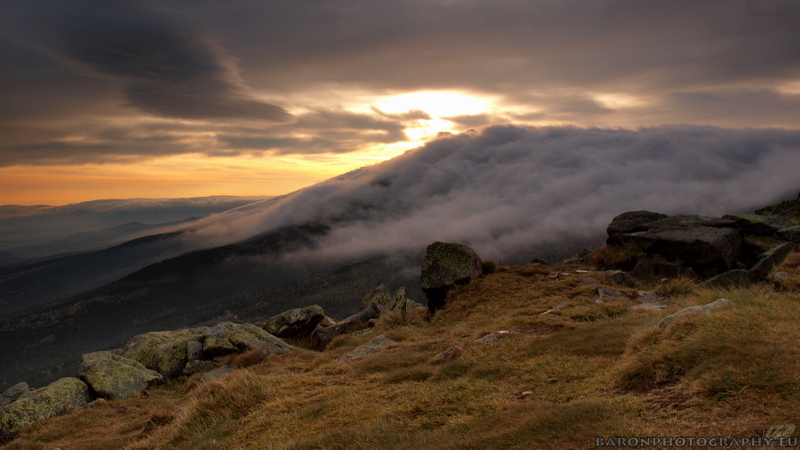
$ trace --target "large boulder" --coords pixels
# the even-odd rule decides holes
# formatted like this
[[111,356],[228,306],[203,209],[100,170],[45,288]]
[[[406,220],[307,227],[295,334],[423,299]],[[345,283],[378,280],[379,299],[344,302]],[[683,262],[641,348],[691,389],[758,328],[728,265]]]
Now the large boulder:
[[72,377],[60,379],[43,388],[24,393],[17,400],[3,408],[0,412],[0,437],[6,439],[13,438],[22,427],[39,422],[43,422],[56,416],[64,414],[76,408],[87,405],[91,398],[88,385],[79,379]]
[[[634,244],[647,254],[660,256],[670,262],[680,262],[683,266],[691,268],[704,277],[710,277],[734,268],[738,258],[742,243],[736,222],[731,220],[700,216],[682,215],[662,218],[649,222],[645,222],[646,216],[641,212],[636,212],[636,224],[632,231],[618,232],[623,226],[610,227],[609,245],[621,245]],[[613,220],[622,223],[627,223],[626,213]]]
[[434,313],[445,305],[448,292],[457,285],[464,284],[482,275],[482,261],[473,249],[463,244],[453,243],[434,242],[428,246],[422,263],[421,282],[420,286],[425,293],[428,301],[429,312]]
[[291,346],[258,326],[251,324],[238,324],[230,322],[221,322],[213,327],[209,327],[204,331],[203,351],[204,355],[220,355],[234,353],[251,349],[259,349],[265,355],[285,354],[293,351]]
[[148,369],[138,362],[107,351],[84,354],[81,358],[81,363],[76,376],[86,382],[98,396],[111,400],[124,399],[144,392],[150,383],[162,379],[161,373]]
[[303,308],[295,308],[274,316],[258,325],[270,334],[280,338],[289,338],[306,336],[311,334],[317,326],[325,317],[323,309],[317,305],[313,305]]
[[173,331],[152,332],[139,335],[130,340],[123,348],[122,356],[141,363],[147,368],[158,372],[165,377],[169,378],[181,374],[184,367],[190,359],[187,350],[191,343],[202,343],[205,328],[191,328]]

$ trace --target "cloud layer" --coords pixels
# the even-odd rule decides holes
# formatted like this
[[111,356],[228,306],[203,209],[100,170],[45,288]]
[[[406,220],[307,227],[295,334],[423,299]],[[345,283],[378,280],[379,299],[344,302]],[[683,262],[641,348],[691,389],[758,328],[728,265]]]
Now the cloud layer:
[[603,239],[606,225],[620,212],[643,209],[670,214],[685,213],[711,215],[749,211],[768,202],[796,195],[799,186],[796,175],[800,153],[800,131],[680,126],[642,128],[635,131],[599,128],[494,126],[476,132],[445,136],[393,160],[358,170],[283,197],[248,205],[207,220],[197,234],[209,242],[239,239],[280,226],[314,221],[330,224],[333,230],[310,256],[349,259],[360,259],[374,255],[422,251],[427,244],[436,240],[470,243],[483,257],[517,261],[536,256],[532,253],[579,240]]
[[9,62],[0,71],[0,166],[15,164],[64,164],[111,161],[190,153],[231,156],[238,153],[289,154],[345,153],[406,140],[404,130],[425,114],[388,115],[367,107],[355,111],[348,102],[410,91],[451,90],[494,98],[494,110],[479,114],[451,118],[458,130],[495,123],[543,122],[630,128],[680,122],[731,127],[795,127],[800,121],[800,61],[795,53],[800,44],[800,4],[793,0],[643,2],[636,0],[587,1],[583,0],[464,0],[365,2],[360,0],[284,2],[218,1],[9,0],[0,19],[0,57]]

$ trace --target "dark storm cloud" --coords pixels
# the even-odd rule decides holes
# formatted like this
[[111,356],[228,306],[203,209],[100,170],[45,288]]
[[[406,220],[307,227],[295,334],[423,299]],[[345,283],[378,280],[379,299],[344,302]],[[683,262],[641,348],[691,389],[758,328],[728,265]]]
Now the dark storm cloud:
[[800,131],[762,129],[735,130],[712,127],[672,126],[631,130],[569,127],[533,128],[498,126],[441,138],[393,160],[367,167],[282,197],[247,206],[209,220],[201,233],[204,239],[235,240],[283,225],[319,221],[330,223],[333,229],[311,256],[358,259],[379,253],[388,254],[423,248],[435,240],[463,242],[472,245],[485,257],[519,260],[533,256],[531,252],[584,238],[602,239],[606,225],[620,212],[643,209],[670,214],[719,215],[734,212],[747,212],[766,203],[797,195],[800,186],[796,175],[800,158]]
[[188,29],[147,12],[132,2],[71,1],[56,4],[40,3],[34,12],[39,15],[43,43],[51,53],[87,67],[96,73],[110,76],[124,82],[124,96],[128,103],[144,112],[160,116],[187,119],[250,119],[278,122],[290,120],[292,116],[283,108],[254,99],[249,95],[243,82],[239,80],[231,63]]

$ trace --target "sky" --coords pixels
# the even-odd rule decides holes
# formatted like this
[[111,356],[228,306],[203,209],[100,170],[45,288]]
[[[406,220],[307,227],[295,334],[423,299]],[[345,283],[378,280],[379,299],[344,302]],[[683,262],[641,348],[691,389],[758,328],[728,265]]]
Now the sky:
[[[740,129],[798,130],[800,121],[800,7],[798,0],[709,0],[699,1],[601,0],[399,0],[395,1],[131,0],[4,0],[0,22],[0,204],[66,204],[103,198],[190,197],[209,195],[280,195],[405,153],[446,132],[457,133],[505,123],[526,127],[570,126],[578,130],[680,130],[673,138],[717,126],[719,136],[740,136]],[[770,133],[770,143],[783,140]]]

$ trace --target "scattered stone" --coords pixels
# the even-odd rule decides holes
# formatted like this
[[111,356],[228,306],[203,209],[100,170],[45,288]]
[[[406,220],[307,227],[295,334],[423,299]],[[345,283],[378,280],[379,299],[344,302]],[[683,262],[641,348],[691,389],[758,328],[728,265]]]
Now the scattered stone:
[[777,439],[789,437],[793,436],[796,430],[796,426],[792,423],[785,423],[787,424],[778,425],[770,427],[766,432],[764,437],[771,439]]
[[138,394],[142,394],[152,382],[162,380],[162,375],[155,371],[148,369],[138,362],[107,351],[101,351],[83,355],[76,376],[86,382],[98,396],[111,400],[125,399]]
[[204,382],[212,380],[224,376],[233,372],[233,366],[227,365],[222,367],[212,370],[202,375],[199,382]]
[[455,346],[441,352],[432,357],[429,361],[429,363],[434,364],[440,364],[452,360],[456,359],[463,355],[463,348],[459,346]]
[[318,325],[325,317],[323,309],[317,305],[313,305],[303,308],[297,308],[286,311],[258,324],[262,328],[269,333],[280,338],[290,338],[310,335]]
[[421,274],[421,282],[420,286],[425,293],[427,298],[429,312],[433,314],[446,304],[448,292],[457,285],[466,284],[482,275],[482,261],[472,248],[462,244],[452,243],[434,242],[428,246],[423,260]]
[[591,300],[596,303],[601,302],[604,298],[608,297],[615,298],[622,298],[626,296],[620,291],[616,289],[610,288],[598,288],[597,293]]
[[732,306],[732,302],[728,299],[722,298],[705,305],[689,307],[677,311],[665,317],[660,321],[659,326],[665,326],[682,317],[699,313],[709,313],[728,308]]
[[533,395],[533,391],[523,391],[518,395],[518,399],[523,400]]
[[761,215],[788,215],[800,212],[800,201],[796,198],[789,198],[791,199],[786,199],[774,204],[766,206],[756,210],[755,213]]
[[613,270],[604,272],[614,283],[627,287],[634,287],[638,282],[635,277],[624,271],[620,270]]
[[388,345],[397,342],[383,335],[379,335],[368,343],[345,354],[338,358],[339,361],[345,361],[362,359],[375,354],[385,349]]
[[500,330],[502,331],[497,331],[486,335],[476,340],[477,343],[482,344],[496,343],[497,342],[512,334],[518,334],[507,330]]
[[763,253],[757,263],[750,268],[749,273],[750,280],[754,282],[758,282],[765,279],[773,268],[783,262],[784,259],[791,253],[794,248],[794,244],[788,242],[776,246]]
[[45,387],[22,394],[18,399],[4,408],[0,413],[0,437],[7,439],[13,438],[22,427],[39,422],[43,422],[56,416],[64,414],[76,408],[86,406],[91,399],[88,385],[79,379],[72,377],[60,379]]
[[588,256],[592,253],[590,249],[584,249],[578,254],[566,259],[562,260],[559,264],[568,265],[576,265],[585,264]]
[[[370,328],[372,327],[356,331],[351,334],[354,336],[360,336],[369,334],[373,332],[374,330],[374,328]],[[373,320],[375,319],[370,319]]]
[[319,349],[324,349],[334,337],[347,333],[351,333],[368,327],[368,323],[370,319],[374,319],[379,317],[381,312],[377,304],[372,303],[364,309],[336,324],[326,327],[318,326],[313,334],[316,345]]
[[700,284],[703,287],[720,287],[724,288],[731,287],[747,287],[750,283],[750,278],[748,270],[738,269],[727,271],[713,277]]
[[776,272],[773,277],[773,285],[776,290],[782,290],[786,288],[786,281],[790,275],[788,272]]

